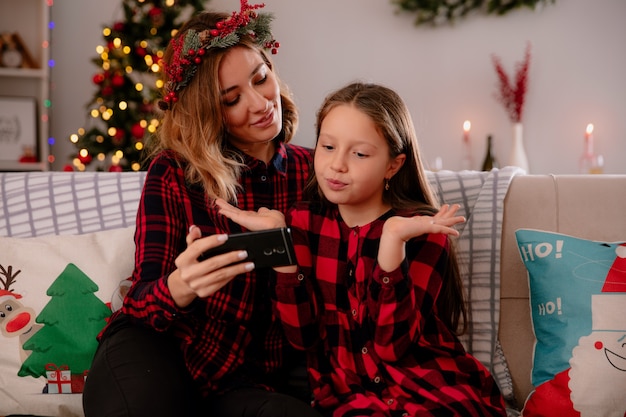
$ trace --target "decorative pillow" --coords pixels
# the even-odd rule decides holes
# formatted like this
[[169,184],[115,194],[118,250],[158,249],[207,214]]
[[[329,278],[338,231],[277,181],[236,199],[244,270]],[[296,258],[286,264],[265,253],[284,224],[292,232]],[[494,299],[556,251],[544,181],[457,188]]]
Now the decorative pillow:
[[525,229],[515,232],[520,254],[529,274],[530,303],[533,327],[536,338],[533,357],[532,384],[536,387],[527,400],[523,410],[522,416],[538,416],[623,417],[626,413],[626,242],[611,243],[592,241],[556,233]]
[[97,346],[96,337],[111,314],[110,302],[121,281],[131,276],[134,260],[133,227],[78,235],[59,235],[29,238],[12,238],[0,237],[0,415],[17,414],[60,415],[82,415],[82,387]]

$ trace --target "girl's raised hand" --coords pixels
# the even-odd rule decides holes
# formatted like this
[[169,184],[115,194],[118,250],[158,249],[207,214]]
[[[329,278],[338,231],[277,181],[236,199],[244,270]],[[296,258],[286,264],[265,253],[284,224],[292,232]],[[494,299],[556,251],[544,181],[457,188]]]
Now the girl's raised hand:
[[383,236],[387,233],[400,240],[407,241],[412,238],[428,233],[442,233],[455,236],[460,234],[453,226],[457,224],[465,222],[465,217],[456,215],[460,207],[458,204],[452,205],[444,204],[434,216],[429,216],[419,215],[411,217],[406,217],[394,216],[386,221],[383,230]]
[[256,211],[245,211],[233,206],[224,200],[219,198],[215,200],[215,204],[219,207],[219,213],[227,217],[236,223],[251,231],[263,230],[282,227],[286,227],[285,216],[279,211],[263,207]]
[[414,237],[429,233],[442,233],[458,237],[459,233],[453,226],[457,224],[465,222],[465,217],[456,215],[460,207],[458,204],[451,205],[445,204],[440,208],[439,212],[432,216],[419,215],[410,217],[393,216],[384,223],[378,256],[378,261],[380,266],[383,270],[390,271],[398,267],[405,256],[405,242]]

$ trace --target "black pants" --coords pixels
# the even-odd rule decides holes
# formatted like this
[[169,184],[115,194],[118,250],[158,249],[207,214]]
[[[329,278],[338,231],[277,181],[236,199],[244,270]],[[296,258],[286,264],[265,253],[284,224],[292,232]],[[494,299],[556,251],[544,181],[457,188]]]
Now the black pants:
[[204,411],[202,416],[237,417],[321,417],[321,414],[314,410],[311,406],[296,398],[285,394],[268,392],[264,390],[255,388],[241,388],[213,398],[205,400],[202,408]]
[[207,399],[200,398],[184,365],[181,352],[169,337],[151,330],[132,325],[123,317],[119,317],[107,330],[95,354],[93,362],[86,379],[83,396],[83,406],[86,417],[268,417],[317,417],[321,416],[306,403],[288,395],[250,388],[234,390],[222,395]]

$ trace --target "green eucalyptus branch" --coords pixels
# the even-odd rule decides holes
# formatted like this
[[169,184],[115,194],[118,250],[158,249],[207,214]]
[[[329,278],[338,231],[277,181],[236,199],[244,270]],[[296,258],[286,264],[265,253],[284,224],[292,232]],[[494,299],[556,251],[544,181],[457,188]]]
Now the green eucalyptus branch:
[[556,0],[391,0],[392,4],[396,5],[399,12],[405,12],[416,13],[415,25],[420,25],[427,24],[436,25],[444,23],[452,23],[458,19],[466,16],[471,12],[481,12],[485,14],[490,14],[503,15],[511,11],[525,7],[533,9],[548,3],[555,3]]

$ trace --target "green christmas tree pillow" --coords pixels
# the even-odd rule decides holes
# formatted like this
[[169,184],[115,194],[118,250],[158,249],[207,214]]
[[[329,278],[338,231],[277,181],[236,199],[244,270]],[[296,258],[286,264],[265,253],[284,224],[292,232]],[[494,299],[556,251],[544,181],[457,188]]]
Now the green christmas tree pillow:
[[97,346],[96,337],[105,325],[111,313],[110,303],[121,281],[129,277],[132,271],[134,259],[133,227],[79,235],[67,235],[30,238],[0,238],[0,380],[0,415],[18,414],[59,415],[62,410],[70,410],[77,415],[82,415],[82,388]]

